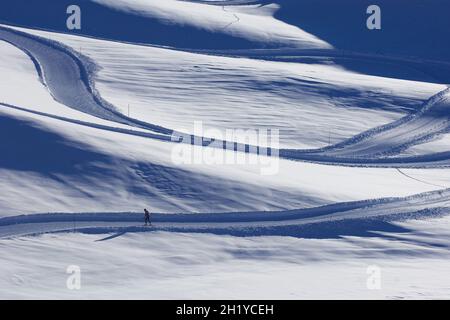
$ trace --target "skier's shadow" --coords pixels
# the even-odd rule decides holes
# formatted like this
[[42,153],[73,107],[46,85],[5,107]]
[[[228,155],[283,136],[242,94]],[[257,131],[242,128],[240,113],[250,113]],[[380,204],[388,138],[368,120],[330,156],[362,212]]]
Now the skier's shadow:
[[121,236],[127,233],[126,231],[122,231],[122,232],[115,233],[107,237],[100,239],[96,240],[96,242],[110,240]]

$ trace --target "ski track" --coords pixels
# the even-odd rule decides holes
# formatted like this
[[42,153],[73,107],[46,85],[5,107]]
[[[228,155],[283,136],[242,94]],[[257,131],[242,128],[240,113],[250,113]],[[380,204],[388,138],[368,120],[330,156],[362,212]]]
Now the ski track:
[[[278,153],[283,158],[335,164],[370,165],[388,165],[416,166],[421,162],[437,162],[435,166],[448,164],[446,160],[450,160],[450,154],[444,153],[419,157],[389,158],[385,156],[398,154],[410,146],[427,141],[438,135],[449,131],[450,125],[450,90],[446,89],[429,99],[417,113],[406,116],[392,123],[366,131],[338,144],[315,150],[280,149]],[[173,135],[172,129],[164,128],[129,118],[116,111],[114,107],[101,99],[93,86],[92,71],[85,64],[94,64],[86,58],[78,55],[66,47],[56,42],[27,34],[23,32],[0,27],[0,39],[4,40],[23,50],[32,60],[42,81],[47,87],[55,100],[75,109],[103,119],[131,125],[167,135]],[[236,144],[235,150],[248,150],[250,146]],[[68,87],[73,90],[64,90]]]
[[25,215],[0,218],[0,237],[5,238],[43,234],[43,233],[66,232],[72,231],[98,234],[111,233],[116,235],[131,232],[160,231],[183,232],[197,232],[227,234],[242,236],[273,235],[288,234],[301,237],[303,233],[314,234],[316,230],[322,230],[316,234],[321,234],[323,230],[333,230],[337,233],[343,227],[350,225],[357,230],[358,226],[371,226],[375,229],[378,224],[404,220],[413,218],[418,219],[425,219],[450,214],[450,189],[444,189],[401,198],[387,198],[339,203],[313,208],[273,212],[249,212],[197,214],[152,214],[153,227],[142,227],[142,213],[53,213]]
[[[225,30],[226,29],[232,25],[239,22],[240,20],[239,16],[237,15],[238,14],[232,13],[235,19],[235,20],[229,23],[225,26],[224,27],[223,29]],[[231,13],[225,9],[225,5],[222,5],[222,10],[226,13]]]
[[442,188],[449,188],[446,186],[440,185],[431,183],[417,178],[410,176],[412,175],[407,174],[400,169],[401,168],[396,168],[397,171],[401,174],[406,177],[422,183],[437,187]]
[[421,109],[417,112],[411,115],[406,116],[392,123],[376,128],[367,131],[339,144],[327,148],[323,151],[326,155],[341,157],[357,157],[361,158],[385,156],[398,153],[415,144],[426,141],[439,134],[448,132],[450,128],[450,89],[448,88],[435,95],[425,102]]
[[[323,148],[310,150],[283,149],[275,150],[281,158],[337,165],[388,167],[446,167],[450,165],[450,152],[437,153],[423,156],[393,157],[410,146],[428,141],[439,135],[450,131],[450,89],[446,89],[430,98],[417,113],[406,116],[392,123],[369,130],[337,144]],[[153,131],[156,135],[149,135],[150,138],[168,140],[172,135],[172,141],[176,141],[177,134],[172,130],[127,117],[101,98],[95,89],[92,77],[95,70],[95,64],[89,59],[54,41],[46,39],[19,31],[0,26],[0,39],[7,41],[24,51],[32,60],[42,81],[56,100],[72,108],[103,119]],[[234,150],[238,150],[248,152],[255,147],[243,144],[234,143]],[[214,148],[218,145],[227,146],[227,141],[208,140],[203,142],[204,147],[214,143]],[[198,137],[191,136],[189,143],[199,141]],[[320,51],[316,53],[323,56],[324,52]],[[307,55],[315,54],[311,52]]]
[[93,128],[115,132],[142,137],[146,137],[163,141],[171,141],[171,137],[166,135],[150,132],[131,130],[133,129],[127,129],[98,124],[69,118],[55,115],[43,112],[36,111],[21,107],[5,103],[0,102],[0,106],[6,108],[12,109],[29,113],[70,123],[81,125],[88,127]]
[[98,94],[96,90],[92,79],[92,75],[95,71],[95,64],[87,58],[78,53],[72,51],[61,44],[51,40],[27,34],[23,32],[7,28],[0,26],[0,39],[12,44],[23,51],[29,56],[33,56],[33,61],[35,65],[41,81],[47,88],[54,99],[59,102],[71,108],[94,116],[102,119],[145,129],[163,134],[172,134],[171,130],[130,118],[117,111],[113,106],[102,99]]

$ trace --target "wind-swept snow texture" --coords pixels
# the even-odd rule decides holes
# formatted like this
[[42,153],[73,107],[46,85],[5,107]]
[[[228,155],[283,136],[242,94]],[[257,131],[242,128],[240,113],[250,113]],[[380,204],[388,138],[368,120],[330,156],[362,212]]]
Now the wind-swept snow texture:
[[[32,32],[38,35],[62,42],[75,50],[79,50],[98,63],[100,69],[95,76],[95,86],[100,95],[125,114],[131,109],[131,116],[136,115],[141,119],[159,126],[193,133],[193,121],[202,121],[206,128],[248,128],[257,129],[276,128],[280,130],[281,147],[298,147],[302,148],[323,147],[331,142],[335,143],[378,125],[389,123],[420,108],[423,100],[444,89],[443,85],[362,75],[344,70],[337,65],[320,65],[316,63],[294,63],[202,55],[151,47],[144,47],[41,32]],[[409,70],[409,61],[397,63],[393,70],[402,70],[402,64]],[[242,113],[252,116],[242,118]],[[237,88],[241,94],[235,95]],[[354,118],[360,119],[356,124]]]
[[[0,2],[0,257],[0,298],[128,298],[133,297],[156,298],[206,298],[448,298],[450,183],[450,67],[449,24],[446,1],[381,0],[382,30],[368,31],[365,23],[368,1],[362,0],[248,0],[213,1],[139,0],[31,1],[17,0]],[[252,155],[258,163],[175,163],[173,156],[180,144],[171,137],[174,131],[219,140],[214,149],[206,143],[192,147],[193,153],[217,152],[234,159],[241,151],[221,150],[225,143],[217,132],[199,133],[193,131],[195,121],[201,121],[204,129],[279,129],[280,144],[271,149],[279,158]],[[76,293],[65,288],[66,267],[78,263],[83,273],[83,289]],[[66,30],[66,6],[77,3],[82,11],[82,30]],[[382,290],[367,290],[367,267],[375,265],[382,269]],[[153,212],[153,228],[142,227],[142,208]],[[272,164],[273,175],[260,174]],[[245,133],[231,142],[242,142]]]
[[[58,31],[65,31],[65,15],[60,15],[70,5],[78,5],[84,9],[83,19],[85,26],[80,33],[90,36],[124,41],[166,45],[181,48],[221,49],[282,47],[331,48],[329,44],[295,26],[283,22],[274,18],[273,14],[279,7],[273,4],[265,6],[254,5],[242,11],[239,7],[221,6],[173,0],[159,1],[127,1],[104,1],[100,0],[68,1],[43,0],[38,2],[19,0],[0,6],[0,20],[9,24],[15,24],[48,29]],[[24,11],[34,13],[31,17],[23,14]]]
[[[127,299],[135,297],[139,299],[212,299],[271,299],[275,298],[294,299],[421,299],[428,298],[441,299],[448,298],[449,280],[446,276],[449,267],[448,242],[448,216],[426,221],[393,222],[385,231],[374,233],[369,237],[352,237],[325,239],[310,239],[281,236],[239,237],[223,235],[154,232],[111,234],[76,233],[72,232],[2,239],[0,245],[2,256],[0,271],[1,298],[93,299],[98,298]],[[68,290],[66,284],[68,263],[81,267],[81,290]],[[369,290],[367,286],[368,273],[375,265],[381,272],[381,289]]]
[[[397,121],[366,131],[332,147],[325,148],[322,152],[298,152],[291,150],[281,150],[281,157],[339,163],[367,164],[384,163],[412,163],[444,161],[448,159],[448,154],[436,154],[429,158],[383,159],[376,159],[376,156],[385,156],[402,151],[410,146],[424,142],[448,131],[448,105],[447,90],[442,90],[410,115],[404,117]],[[50,63],[43,59],[41,63],[45,71],[46,76],[50,81],[44,79],[51,92],[55,92],[55,96],[59,95],[66,104],[93,115],[108,119],[117,119],[122,123],[129,123],[134,122],[140,127],[147,128],[163,134],[170,134],[171,130],[167,128],[128,118],[117,113],[112,106],[106,103],[102,103],[102,99],[92,87],[91,80],[84,82],[79,80],[77,73],[88,73],[89,69],[82,60],[72,55],[70,49],[59,48],[51,42],[46,42],[41,38],[30,36],[25,33],[4,29],[3,34],[5,39],[15,40],[20,43],[25,40],[26,49],[37,61],[43,45],[47,49],[55,52],[54,61],[58,61],[60,55],[63,59],[69,57],[73,66],[71,72],[59,73],[52,69],[52,65],[58,65],[58,63]],[[217,108],[219,118],[211,123],[210,118],[211,112],[205,116],[203,110],[210,105],[200,106],[198,115],[191,110],[181,118],[183,122],[173,122],[173,113],[169,113],[163,118],[172,120],[164,123],[170,127],[180,129],[180,125],[186,125],[190,114],[192,123],[197,120],[206,118],[206,125],[209,125],[222,122],[223,112],[223,107]],[[61,85],[62,81],[52,82],[52,76],[74,83],[78,87],[83,89],[79,92],[71,93],[67,96],[67,85]],[[415,82],[395,81],[400,90],[407,90],[411,84],[427,87],[423,84]],[[286,112],[282,114],[278,113],[267,119],[267,128],[271,124],[284,119]],[[244,107],[236,108],[236,113],[230,113],[229,121],[241,120],[239,113]],[[298,126],[302,128],[306,127],[313,117],[312,113],[304,120],[300,117]],[[261,119],[264,119],[264,112],[256,118],[255,128],[261,128]],[[377,78],[363,79],[369,83],[376,82],[381,79]],[[253,101],[246,100],[242,105],[246,107],[251,106]],[[353,74],[348,74],[349,83],[355,82]],[[446,86],[429,85],[430,88],[442,89]],[[181,127],[181,131],[192,133],[192,129]],[[331,143],[331,129],[328,128],[328,138]],[[351,120],[355,119],[355,114],[350,112],[349,116]],[[332,69],[325,74],[329,75],[338,71]],[[305,70],[299,70],[300,73],[311,72],[307,67]],[[144,108],[152,110],[153,108],[145,103]],[[137,84],[149,82],[130,80]],[[156,118],[153,112],[147,120],[152,121],[151,117]],[[317,110],[319,116],[323,115],[323,110]],[[133,110],[141,114],[138,102],[138,108]],[[116,96],[120,88],[112,91]],[[278,61],[275,66],[281,65],[286,64]],[[133,74],[132,72],[126,73],[120,70],[120,74]],[[347,96],[345,101],[349,102],[351,97]],[[354,160],[354,158],[365,158],[365,160]],[[166,106],[163,111],[167,112],[169,110]],[[80,97],[87,97],[80,102]],[[180,87],[179,91],[188,89]],[[38,45],[37,50],[32,44]],[[77,47],[72,40],[72,46]],[[96,59],[102,59],[93,54]],[[253,61],[247,60],[247,65]],[[122,100],[115,100],[112,101],[125,102]],[[112,64],[117,68],[118,63]],[[333,81],[331,77],[326,81]],[[183,103],[188,102],[183,98]],[[344,73],[340,71],[340,77]],[[195,99],[197,95],[191,95]],[[171,97],[165,97],[166,101]],[[111,80],[106,83],[113,83]],[[123,100],[124,95],[120,94]],[[159,51],[164,49],[154,49]],[[411,94],[410,89],[407,94]],[[308,134],[309,139],[312,135]]]

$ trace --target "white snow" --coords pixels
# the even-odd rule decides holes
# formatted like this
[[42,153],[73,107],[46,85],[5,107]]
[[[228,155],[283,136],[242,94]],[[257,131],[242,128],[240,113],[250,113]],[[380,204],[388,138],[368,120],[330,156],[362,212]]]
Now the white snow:
[[134,14],[155,18],[166,24],[186,25],[209,31],[228,34],[238,38],[242,38],[263,43],[267,45],[272,43],[281,46],[308,48],[332,48],[332,46],[316,37],[294,26],[285,23],[274,18],[273,14],[277,9],[277,4],[272,4],[263,6],[255,5],[247,5],[244,9],[240,6],[213,6],[206,4],[173,0],[160,1],[156,0],[94,0],[94,2],[120,10]]
[[[423,182],[404,175],[393,168],[356,168],[313,164],[280,159],[275,165],[275,175],[261,176],[262,165],[222,165],[188,164],[176,166],[172,158],[173,144],[114,131],[115,124],[102,129],[25,111],[36,110],[71,119],[97,123],[103,121],[60,105],[53,101],[36,76],[36,72],[27,56],[8,44],[4,44],[3,48],[7,54],[0,64],[6,75],[12,75],[9,84],[11,89],[3,94],[6,103],[23,107],[27,110],[17,110],[2,105],[1,114],[8,118],[28,121],[40,130],[61,136],[65,144],[76,147],[75,152],[84,158],[86,152],[95,152],[94,159],[81,159],[77,165],[81,174],[74,174],[66,169],[54,172],[38,169],[31,172],[23,172],[6,168],[1,169],[2,175],[2,216],[24,212],[87,211],[111,211],[132,210],[146,206],[157,212],[217,212],[269,210],[303,208],[333,203],[396,196],[406,196],[438,189],[443,185],[447,187],[448,170],[437,170],[411,169],[411,176],[418,172]],[[320,77],[342,91],[342,86],[372,86],[370,79],[379,84],[377,77],[367,77],[333,67],[284,63],[260,62],[248,59],[220,58],[168,50],[111,43],[111,45],[125,48],[124,53],[130,54],[134,51],[147,53],[170,60],[172,54],[198,60],[218,60],[222,63],[240,63],[240,69],[256,67],[257,72],[254,77],[262,76],[273,67],[278,72],[290,73],[289,67],[302,77]],[[385,79],[392,89],[397,87],[399,94],[418,96],[442,88],[442,86],[416,83]],[[208,101],[196,88],[192,94],[184,94],[179,97],[166,93],[164,97],[166,106],[185,100],[194,105],[193,96]],[[87,55],[85,47],[93,46],[93,52],[103,50],[108,43],[103,41],[97,47],[94,40],[84,38],[52,35],[57,38],[65,38],[84,42],[83,53]],[[245,100],[241,107],[229,116],[227,126],[239,118],[245,105],[251,104],[251,100]],[[155,122],[159,119],[174,119],[171,112],[151,119],[137,113],[138,118]],[[125,88],[127,92],[139,92],[138,85],[141,79],[135,79]],[[125,91],[114,90],[114,98],[100,89],[102,96],[112,102]],[[110,74],[110,84],[114,74],[134,74],[133,69],[124,68]],[[30,95],[21,95],[21,78],[32,91]],[[355,124],[355,118],[363,117],[357,110],[356,114],[347,114],[348,120]],[[308,121],[317,129],[317,124],[310,119],[320,120],[309,114]],[[261,113],[254,117],[256,124],[265,117]],[[133,61],[120,54],[115,60]],[[411,93],[407,89],[406,84],[419,88]],[[142,71],[143,76],[155,73],[158,69],[152,72]],[[91,54],[100,63],[105,59]],[[148,101],[156,98],[149,92]],[[221,106],[218,111],[227,110],[227,106]],[[287,114],[280,114],[279,119],[285,119]],[[383,111],[369,111],[375,115]],[[224,112],[219,112],[222,121]],[[176,88],[181,95],[182,88]]]
[[445,88],[443,85],[370,76],[348,71],[338,66],[267,61],[196,54],[154,47],[146,47],[38,31],[19,29],[24,31],[54,39],[72,47],[93,59],[102,68],[95,77],[95,84],[102,97],[126,114],[130,105],[130,116],[155,124],[185,132],[193,133],[194,121],[202,121],[205,128],[217,128],[223,132],[230,128],[258,129],[275,128],[280,130],[280,147],[297,148],[309,148],[322,147],[332,143],[337,143],[358,133],[383,124],[389,123],[420,107],[423,101]]
[[428,142],[410,147],[402,155],[421,155],[440,152],[450,152],[450,134],[446,133],[438,136],[434,139]]
[[[446,85],[428,82],[440,70],[424,61],[412,62],[405,58],[340,52],[315,35],[274,18],[279,4],[213,5],[192,1],[158,0],[92,0],[97,3],[129,15],[180,27],[187,27],[252,41],[269,50],[207,51],[190,52],[174,48],[134,44],[14,27],[27,35],[12,32],[0,24],[0,244],[0,299],[108,299],[193,299],[342,299],[386,299],[449,298],[450,236],[450,157],[435,154],[449,151],[449,90]],[[299,149],[330,147],[318,150],[281,150],[282,159],[254,155],[256,163],[178,163],[173,159],[176,148],[191,146],[167,142],[171,129],[192,133],[194,121],[202,121],[205,129],[280,129],[280,148]],[[81,290],[69,290],[66,285],[69,265],[81,268]],[[372,69],[387,70],[396,64],[393,77],[362,74],[355,67],[368,63]],[[96,71],[86,80],[81,64],[77,51],[96,65]],[[234,157],[237,152],[194,146],[192,151]],[[141,209],[148,208],[154,215],[151,229],[140,225]],[[380,289],[368,288],[371,267],[380,271]],[[413,81],[400,78],[408,70],[423,81]],[[66,45],[73,53],[52,42],[44,42],[35,35]],[[272,175],[262,175],[262,169],[273,169]]]
[[[56,174],[62,181],[42,172],[27,175],[19,171],[1,170],[1,216],[25,212],[90,211],[111,211],[134,210],[148,205],[153,211],[164,212],[195,211],[201,212],[242,211],[288,209],[314,206],[339,202],[395,196],[405,196],[441,188],[405,177],[394,169],[340,167],[297,162],[279,159],[279,170],[275,175],[261,176],[261,165],[221,165],[189,164],[176,167],[171,159],[173,144],[69,123],[2,107],[0,115],[31,121],[46,131],[62,134],[70,145],[76,146],[82,150],[92,150],[100,155],[96,163],[99,167],[94,175],[73,175],[64,171]],[[419,172],[427,182],[438,185],[450,180],[450,171],[438,169],[433,170],[411,169],[411,173]],[[197,181],[193,187],[181,187],[193,181]],[[129,191],[139,187],[143,189],[138,193]],[[182,189],[169,192],[175,185]]]
[[[108,236],[68,233],[6,239],[0,240],[0,252],[2,259],[0,266],[0,298],[77,299],[193,299],[334,299],[449,299],[450,281],[446,276],[450,263],[448,251],[449,217],[427,221],[405,222],[396,225],[413,229],[406,234],[398,232],[389,232],[386,237],[379,235],[372,238],[348,237],[341,239],[320,240],[285,237],[239,237],[198,234],[155,232],[136,234],[126,234],[106,241],[97,241]],[[81,268],[81,290],[69,290],[65,284],[69,276],[66,271],[71,264]],[[380,272],[380,289],[369,289],[367,285],[370,275],[370,266],[378,267]]]
[[119,128],[127,129],[130,127],[114,122],[106,121],[83,112],[80,112],[66,106],[54,100],[48,90],[40,81],[34,65],[27,55],[22,51],[8,43],[0,40],[0,51],[2,54],[2,58],[0,62],[0,84],[1,90],[0,103],[10,103],[33,111],[42,112],[70,119],[74,119],[94,124],[104,125]]

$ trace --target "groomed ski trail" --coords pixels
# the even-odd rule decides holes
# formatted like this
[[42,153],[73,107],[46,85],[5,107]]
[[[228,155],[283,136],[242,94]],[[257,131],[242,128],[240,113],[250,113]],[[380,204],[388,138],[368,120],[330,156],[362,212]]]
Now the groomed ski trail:
[[71,50],[58,42],[27,34],[23,32],[0,26],[0,40],[3,40],[15,46],[25,52],[33,61],[35,65],[41,81],[47,88],[50,93],[55,100],[69,107],[105,120],[111,121],[153,131],[162,134],[170,135],[172,130],[146,123],[142,121],[128,117],[117,111],[115,107],[103,100],[96,91],[92,77],[96,67],[94,63],[87,58]]
[[56,232],[116,233],[152,231],[197,232],[234,234],[243,236],[262,235],[277,235],[286,234],[302,236],[305,232],[313,235],[317,229],[321,230],[320,234],[325,230],[336,232],[342,231],[349,232],[353,228],[357,230],[361,227],[373,226],[388,222],[414,218],[428,218],[450,214],[450,189],[445,189],[399,198],[387,198],[339,203],[312,208],[283,211],[194,214],[152,214],[153,228],[142,227],[143,214],[137,213],[56,213],[24,215],[0,218],[0,237],[5,238]]
[[[308,150],[283,149],[270,151],[276,151],[281,158],[306,161],[335,165],[399,167],[446,167],[450,165],[450,152],[436,153],[422,156],[400,157],[394,156],[411,146],[431,140],[440,134],[450,132],[450,89],[446,88],[425,102],[418,112],[404,117],[392,123],[371,129],[337,144],[323,148]],[[0,39],[9,42],[24,51],[32,60],[42,81],[56,100],[72,108],[106,120],[150,130],[158,134],[164,135],[163,140],[177,141],[176,134],[173,130],[127,117],[116,110],[116,108],[102,99],[95,89],[93,78],[96,66],[93,62],[68,48],[60,43],[23,32],[0,26]],[[207,146],[214,142],[214,146],[221,145],[225,147],[227,141],[216,141],[208,139],[202,146]],[[252,146],[234,143],[234,150],[250,150]],[[148,135],[152,138],[159,139],[159,135]],[[194,140],[192,135],[189,143]]]

